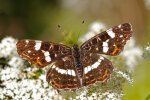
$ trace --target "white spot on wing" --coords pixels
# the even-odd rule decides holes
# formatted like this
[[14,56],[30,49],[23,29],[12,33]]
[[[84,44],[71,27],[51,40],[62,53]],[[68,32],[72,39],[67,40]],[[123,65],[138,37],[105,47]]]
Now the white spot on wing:
[[37,42],[36,42],[35,46],[35,50],[39,50],[41,47],[41,42],[39,41]]
[[27,45],[29,42],[29,40],[24,41],[26,42]]
[[120,37],[123,37],[123,35],[120,35]]
[[66,59],[66,58],[62,58],[62,59],[65,63]]
[[88,71],[88,66],[84,68],[84,73],[86,74]]
[[55,54],[55,57],[57,57],[57,54]]
[[109,48],[107,47],[103,47],[103,52],[107,53],[105,52],[107,52]]
[[55,68],[57,66],[53,65],[52,68]]
[[100,56],[100,57],[97,62],[96,61],[93,65],[85,67],[84,70],[85,75],[86,74],[92,70],[92,69],[96,69],[100,64],[103,59],[104,61],[104,57]]
[[68,70],[68,75],[76,76],[75,71],[73,70]]
[[120,28],[121,28],[122,25],[121,24],[117,27]]
[[68,74],[71,75],[72,75],[71,72],[71,70],[68,70]]
[[112,30],[112,28],[106,31],[111,38],[114,38],[115,36],[115,34]]
[[108,44],[109,40],[109,39],[107,39],[106,41]]
[[98,62],[101,62],[102,60],[103,59],[99,59]]
[[40,50],[44,53],[46,52],[44,50]]
[[65,74],[67,71],[63,69],[58,69],[58,73]]
[[48,51],[46,51],[45,53],[44,51],[44,56],[46,56],[46,57],[50,55]]
[[85,74],[90,71],[92,70],[91,66],[87,66],[86,68],[85,66],[84,72],[85,70]]
[[89,65],[88,67],[88,71],[91,71],[92,69]]
[[76,74],[74,70],[70,70],[69,68],[69,70],[61,69],[60,68],[55,66],[54,64],[52,68],[55,68],[56,71],[61,74],[67,74],[72,76],[76,76]]
[[107,42],[103,42],[103,46],[108,46],[108,43]]
[[31,50],[26,51],[29,53],[31,53]]
[[56,68],[57,72],[59,68],[57,66]]
[[48,62],[52,61],[51,60],[50,56],[46,56],[45,60]]
[[76,71],[72,70],[72,76],[76,76],[75,72]]
[[100,59],[103,60],[104,60],[104,57],[100,56]]
[[97,62],[92,65],[92,69],[93,69],[97,68],[100,64],[100,62]]
[[98,50],[98,47],[95,49]]

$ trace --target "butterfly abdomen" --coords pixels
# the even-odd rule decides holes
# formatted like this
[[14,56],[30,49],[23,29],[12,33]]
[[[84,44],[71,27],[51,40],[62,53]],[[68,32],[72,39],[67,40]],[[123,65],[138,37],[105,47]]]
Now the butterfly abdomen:
[[80,60],[80,55],[79,48],[77,44],[74,44],[73,47],[73,54],[75,61],[75,66],[80,77],[80,79],[83,75],[83,67]]

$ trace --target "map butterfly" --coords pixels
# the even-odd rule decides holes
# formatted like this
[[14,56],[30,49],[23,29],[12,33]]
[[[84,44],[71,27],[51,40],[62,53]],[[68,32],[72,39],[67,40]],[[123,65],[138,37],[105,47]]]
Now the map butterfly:
[[107,82],[107,81],[110,77],[110,76],[113,71],[113,66],[111,62],[106,58],[100,55],[101,54],[109,55],[112,56],[116,56],[120,54],[123,50],[126,43],[130,38],[132,34],[132,28],[130,24],[128,23],[124,23],[109,29],[101,33],[96,35],[82,44],[79,48],[77,44],[74,44],[72,48],[69,47],[65,45],[51,42],[47,42],[36,40],[19,40],[16,45],[18,54],[33,64],[37,64],[40,68],[42,68],[52,63],[53,63],[51,67],[48,71],[47,74],[46,79],[48,83],[51,82],[52,86],[59,91],[63,90],[68,91],[74,91],[84,86],[92,87],[93,86],[100,82]]

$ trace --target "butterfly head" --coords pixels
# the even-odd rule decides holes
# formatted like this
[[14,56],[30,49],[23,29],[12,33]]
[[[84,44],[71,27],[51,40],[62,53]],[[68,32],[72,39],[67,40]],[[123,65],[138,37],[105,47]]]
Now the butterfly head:
[[79,48],[80,47],[76,44],[73,45],[73,50],[78,50]]
[[73,47],[74,56],[78,56],[79,54],[79,46],[76,44],[74,44]]

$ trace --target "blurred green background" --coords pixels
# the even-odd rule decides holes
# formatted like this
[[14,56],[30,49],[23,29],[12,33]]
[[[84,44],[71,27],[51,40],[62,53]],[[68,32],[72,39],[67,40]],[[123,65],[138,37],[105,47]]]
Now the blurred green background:
[[[43,40],[48,41],[59,42],[64,40],[64,36],[61,30],[56,26],[61,25],[61,27],[64,31],[64,33],[73,33],[74,35],[78,34],[81,28],[81,35],[85,34],[88,30],[90,23],[97,21],[103,22],[107,27],[111,27],[125,22],[130,22],[133,26],[133,37],[136,39],[137,45],[144,47],[146,46],[148,41],[150,41],[150,0],[91,0],[52,0],[0,0],[0,37],[2,38],[6,36],[10,36],[14,37],[18,39],[23,39],[27,38],[28,39]],[[125,95],[123,99],[126,100],[143,100],[150,97],[150,60],[146,60],[140,64],[136,69],[133,75],[134,81],[133,87],[129,86],[128,84],[124,84],[124,91]],[[85,24],[82,27],[82,21],[85,20]]]

